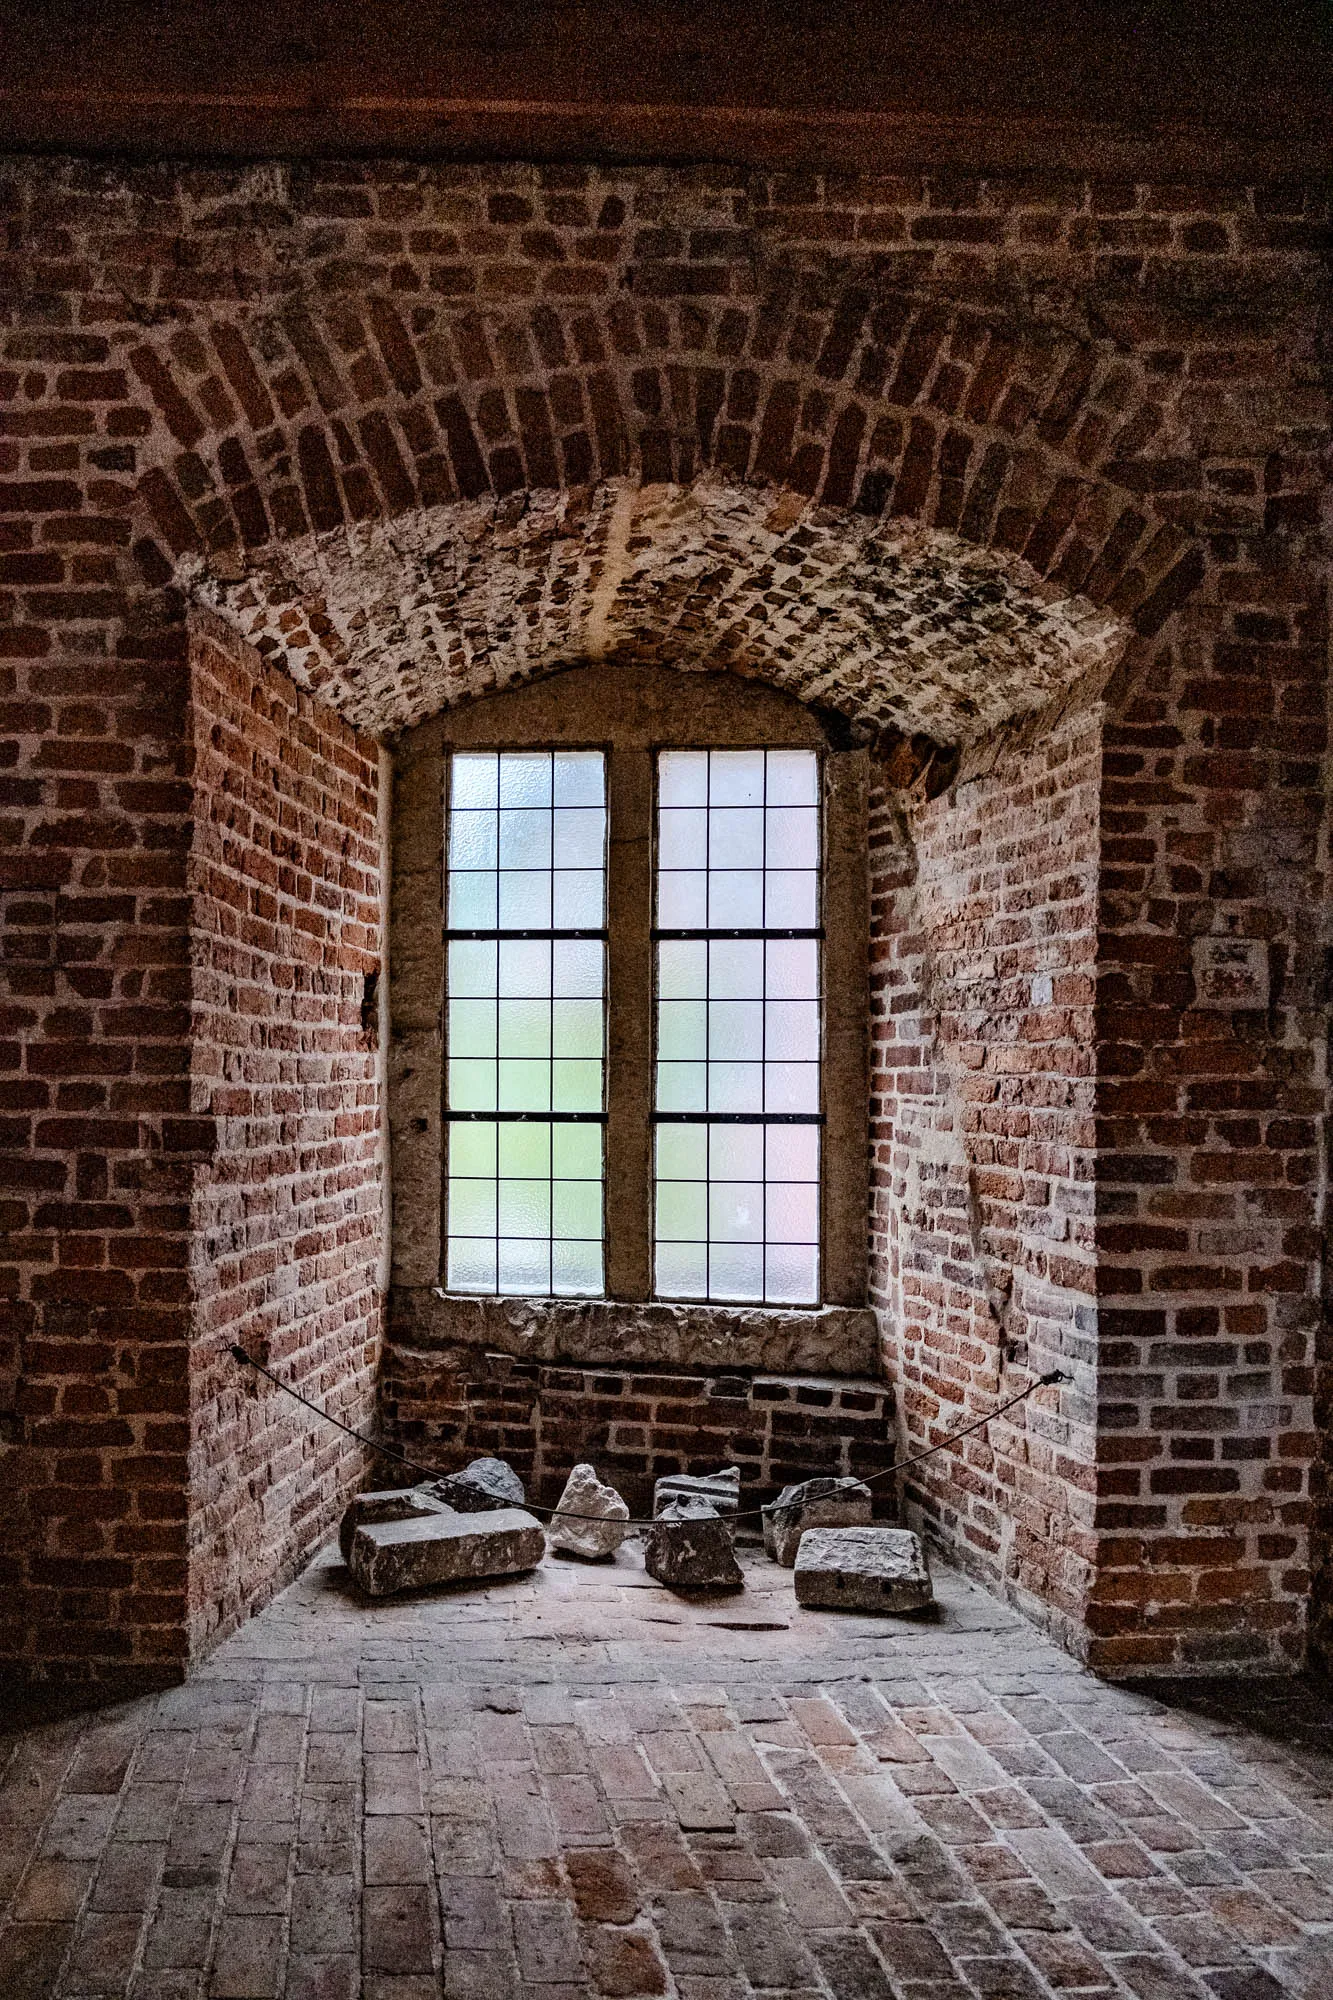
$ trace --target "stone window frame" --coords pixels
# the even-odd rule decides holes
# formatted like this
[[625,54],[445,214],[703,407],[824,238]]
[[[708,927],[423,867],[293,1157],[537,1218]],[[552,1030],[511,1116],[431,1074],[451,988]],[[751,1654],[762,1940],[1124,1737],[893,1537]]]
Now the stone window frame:
[[[868,752],[848,745],[840,723],[777,689],[731,676],[629,665],[580,665],[469,700],[403,733],[395,740],[389,962],[389,1086],[393,1171],[393,1286],[396,1319],[445,1340],[568,1359],[627,1359],[624,1307],[650,1317],[659,1342],[643,1359],[702,1365],[818,1367],[829,1373],[873,1374],[877,1352],[874,1317],[867,1308],[869,1217],[869,907],[867,862]],[[821,759],[823,803],[821,1302],[811,1307],[655,1299],[652,1287],[654,960],[652,942],[655,758],[659,749],[812,748]],[[608,896],[605,1295],[595,1298],[537,1298],[449,1293],[445,1287],[445,871],[446,759],[455,750],[598,748],[607,752]]]

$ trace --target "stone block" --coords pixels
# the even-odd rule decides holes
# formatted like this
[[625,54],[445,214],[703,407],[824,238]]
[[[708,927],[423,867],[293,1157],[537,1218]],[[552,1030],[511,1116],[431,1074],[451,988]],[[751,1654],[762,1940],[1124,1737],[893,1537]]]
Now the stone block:
[[488,1511],[482,1519],[442,1507],[409,1517],[358,1524],[351,1538],[349,1567],[356,1583],[368,1596],[379,1597],[403,1590],[523,1572],[537,1566],[546,1550],[545,1535],[538,1520],[519,1508]]
[[731,1526],[708,1500],[687,1496],[668,1500],[657,1508],[653,1526],[644,1531],[644,1563],[647,1573],[671,1589],[703,1592],[732,1591],[744,1588],[744,1578],[733,1552]]
[[783,1566],[793,1567],[804,1532],[814,1527],[870,1526],[873,1515],[873,1497],[868,1486],[855,1478],[821,1476],[784,1488],[777,1501],[763,1510],[763,1543],[768,1554]]
[[900,1528],[852,1527],[810,1529],[803,1535],[795,1557],[794,1578],[796,1600],[803,1606],[883,1613],[911,1612],[933,1604],[933,1592],[923,1544],[915,1533]]
[[[630,1510],[621,1495],[611,1486],[601,1481],[592,1465],[581,1463],[574,1466],[559,1501],[557,1512],[548,1525],[547,1534],[550,1547],[594,1561],[614,1555],[625,1535]],[[592,1518],[572,1518],[563,1514],[568,1508],[570,1516]]]
[[482,1457],[470,1462],[462,1471],[440,1477],[429,1489],[437,1498],[458,1512],[469,1513],[524,1506],[526,1497],[522,1481],[507,1463],[495,1457]]
[[707,1502],[723,1517],[734,1517],[739,1509],[740,1487],[740,1469],[736,1466],[727,1466],[716,1472],[702,1475],[675,1474],[662,1476],[655,1482],[653,1512],[655,1518],[660,1516],[667,1505],[676,1500],[701,1500]]
[[356,1495],[343,1514],[339,1532],[339,1544],[344,1563],[349,1563],[354,1533],[363,1524],[403,1521],[448,1512],[443,1503],[434,1498],[428,1485],[408,1489],[371,1490]]

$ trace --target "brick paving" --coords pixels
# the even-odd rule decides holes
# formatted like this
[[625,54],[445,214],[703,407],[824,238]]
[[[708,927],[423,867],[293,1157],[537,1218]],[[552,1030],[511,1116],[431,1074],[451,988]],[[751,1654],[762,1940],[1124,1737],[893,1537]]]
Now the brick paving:
[[221,1649],[188,1685],[95,1714],[37,1725],[0,1740],[0,1991],[7,2000],[124,1994],[152,2000],[399,2000],[677,1996],[679,2000],[1092,2000],[1326,2000],[1333,1991],[1333,1757],[1323,1728],[1283,1729],[1281,1704],[1267,1697],[1262,1734],[1207,1701],[1178,1706],[1098,1682],[972,1584],[942,1571],[938,1621],[882,1620],[798,1610],[789,1573],[750,1555],[745,1595],[689,1604],[651,1584],[632,1545],[609,1568],[548,1561],[532,1579],[370,1608],[355,1601],[331,1553]]

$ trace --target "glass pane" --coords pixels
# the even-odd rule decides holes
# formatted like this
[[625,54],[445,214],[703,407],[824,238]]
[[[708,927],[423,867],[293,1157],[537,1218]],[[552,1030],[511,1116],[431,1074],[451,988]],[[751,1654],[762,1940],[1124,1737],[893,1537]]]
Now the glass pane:
[[557,1239],[552,1244],[552,1290],[556,1295],[575,1296],[600,1296],[604,1290],[602,1241],[576,1241]]
[[448,945],[447,964],[448,989],[451,997],[480,996],[494,995],[497,989],[497,947],[494,942],[452,941]]
[[454,1000],[448,1004],[448,1046],[451,1059],[463,1057],[493,1057],[497,1051],[497,1011],[495,1002],[488,1000]]
[[459,873],[450,876],[448,906],[448,925],[454,929],[493,929],[497,927],[497,876],[493,873]]
[[765,913],[763,921],[771,928],[812,929],[817,923],[817,877],[813,871],[773,871],[765,878]]
[[563,809],[554,812],[553,857],[555,867],[600,870],[603,864],[605,837],[605,816],[601,810],[583,809]]
[[708,1190],[709,1240],[714,1243],[737,1242],[763,1243],[765,1200],[762,1182],[742,1182],[712,1181]]
[[[821,845],[819,762],[813,751],[662,752],[658,769],[657,911],[659,928],[694,931],[698,936],[660,941],[657,964],[656,1108],[661,1115],[708,1111],[700,1125],[659,1125],[656,1144],[657,1286],[666,1295],[813,1303],[817,1299],[820,1213],[821,999],[820,940],[781,934],[818,928]],[[718,933],[767,930],[768,935],[739,939]],[[800,1125],[766,1124],[788,1116],[811,1121]]]
[[446,1281],[449,1289],[461,1292],[494,1292],[496,1288],[496,1246],[494,1237],[473,1240],[450,1233],[446,1269]]
[[603,1010],[599,1001],[559,999],[552,1002],[552,1051],[556,1057],[600,1057],[602,1052]]
[[[498,1123],[451,1117],[448,1126],[448,1208],[447,1283],[468,1291],[596,1293],[602,1289],[603,1074],[605,949],[602,939],[562,940],[541,936],[448,942],[449,1111],[492,1110],[521,1114]],[[605,919],[605,760],[601,752],[458,753],[450,762],[448,921],[454,929],[601,929]],[[546,1117],[554,1096],[556,1107],[596,1122],[552,1126]]]
[[655,1267],[655,1290],[658,1296],[666,1298],[702,1298],[708,1295],[707,1246],[703,1243],[679,1243],[659,1241],[656,1248]]
[[705,941],[663,940],[658,947],[658,990],[662,999],[704,998],[708,990],[708,962],[709,946]]
[[704,1059],[707,1053],[708,1007],[706,1001],[663,1001],[658,1007],[658,1049],[662,1059]]
[[657,1108],[662,1111],[680,1112],[685,1111],[704,1112],[707,1108],[707,1065],[701,1062],[659,1062],[657,1066]]
[[707,865],[708,823],[709,816],[706,810],[662,810],[659,821],[658,844],[658,863],[661,870],[700,869]]
[[452,758],[449,789],[451,814],[474,808],[495,808],[499,801],[498,776],[499,758],[496,752],[455,753]]
[[763,1296],[764,1252],[759,1244],[712,1243],[709,1247],[709,1295],[714,1298],[742,1302],[759,1301]]
[[605,918],[604,903],[605,889],[604,876],[600,871],[584,870],[557,870],[553,876],[551,925],[556,929],[601,929]]
[[712,928],[756,929],[764,923],[764,877],[761,871],[735,871],[711,873],[708,878],[708,926]]
[[755,808],[714,810],[708,814],[708,864],[712,870],[755,869],[764,867],[764,812]]
[[498,1228],[502,1235],[512,1237],[549,1238],[551,1231],[551,1183],[546,1180],[513,1180],[503,1179],[498,1182]]
[[554,1236],[601,1241],[602,1232],[602,1208],[600,1183],[588,1180],[554,1181],[552,1188],[552,1230]]
[[708,925],[708,876],[702,871],[682,871],[660,874],[658,885],[658,926],[663,929],[703,929]]
[[558,1178],[595,1180],[600,1183],[603,1176],[603,1135],[600,1125],[560,1123],[551,1128],[552,1171]]
[[708,1233],[708,1189],[705,1182],[658,1180],[656,1191],[657,1234],[660,1241],[705,1241]]
[[481,1176],[493,1179],[496,1169],[496,1124],[480,1121],[456,1121],[448,1126],[448,1166],[451,1173],[461,1176]]
[[466,1235],[494,1235],[496,1227],[496,1190],[493,1180],[451,1178],[448,1185],[448,1223],[451,1233]]
[[708,1127],[702,1124],[669,1124],[656,1127],[656,1170],[658,1179],[706,1180],[708,1172]]
[[817,759],[808,751],[771,751],[767,752],[766,799],[768,804],[788,806],[817,805]]
[[450,820],[449,863],[451,869],[474,870],[494,870],[497,865],[498,839],[498,816],[495,812],[455,811]]
[[716,1112],[762,1112],[766,1107],[764,1101],[764,1067],[761,1063],[710,1062],[708,1069],[708,1110]]
[[765,1253],[765,1287],[768,1300],[775,1303],[814,1304],[818,1299],[817,1252],[814,1248],[787,1246],[770,1246]]
[[558,751],[553,753],[553,803],[557,807],[603,806],[605,792],[604,759],[601,751]]
[[504,929],[548,929],[552,927],[552,879],[549,872],[502,872],[498,878],[498,925]]
[[661,807],[688,806],[706,806],[708,802],[708,775],[709,753],[705,751],[662,752],[658,761],[658,781],[659,803]]
[[501,807],[533,808],[550,806],[552,802],[552,753],[548,751],[505,752],[500,755],[499,789],[498,800]]
[[502,869],[549,869],[552,863],[552,814],[548,811],[505,809],[499,814],[499,864]]
[[566,998],[593,997],[601,999],[604,993],[604,978],[603,973],[605,948],[601,940],[556,940],[550,949],[552,953],[553,979],[551,990],[556,997]]
[[497,1064],[493,1061],[450,1058],[448,1065],[447,1087],[449,1107],[453,1110],[493,1110],[497,1108]]

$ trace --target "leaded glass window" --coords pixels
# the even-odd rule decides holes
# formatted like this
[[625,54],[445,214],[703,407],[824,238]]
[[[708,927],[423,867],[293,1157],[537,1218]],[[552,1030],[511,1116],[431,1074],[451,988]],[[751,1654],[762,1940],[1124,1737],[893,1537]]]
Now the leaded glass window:
[[815,1304],[820,1286],[821,986],[819,764],[812,750],[663,750],[657,760],[655,1167],[655,1289],[658,1297],[795,1304]]
[[454,1292],[595,1295],[604,1290],[603,1218],[605,1093],[606,906],[606,786],[604,753],[583,750],[455,752],[449,760],[446,929],[447,1044],[445,1116],[448,1129],[446,1283]]

